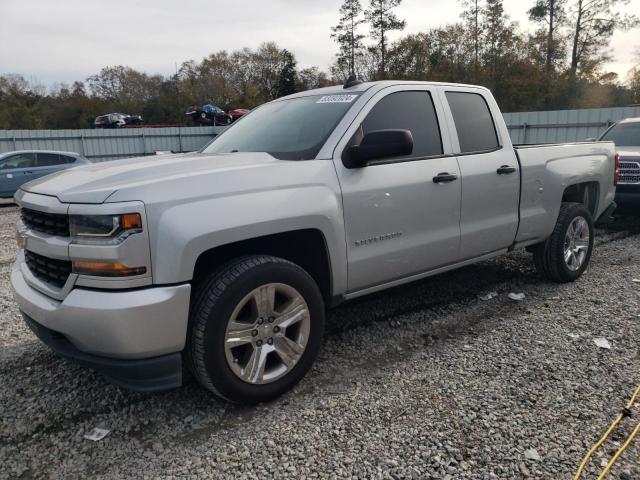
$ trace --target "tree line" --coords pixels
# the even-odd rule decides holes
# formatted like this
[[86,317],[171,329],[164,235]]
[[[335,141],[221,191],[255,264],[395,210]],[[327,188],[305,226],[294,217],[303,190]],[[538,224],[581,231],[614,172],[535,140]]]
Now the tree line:
[[636,15],[620,13],[620,8],[629,4],[629,0],[532,0],[527,16],[536,29],[531,32],[525,31],[505,13],[504,0],[459,0],[462,11],[458,22],[416,34],[407,35],[392,43],[387,40],[390,32],[404,29],[406,24],[396,13],[402,0],[371,0],[365,10],[359,0],[343,0],[339,22],[332,30],[332,38],[337,42],[339,51],[331,71],[333,78],[343,78],[351,75],[371,80],[382,79],[424,80],[479,84],[491,88],[503,111],[518,111],[628,105],[640,102],[640,68],[631,69],[628,79],[619,79],[616,74],[604,70],[605,64],[613,58],[609,46],[613,33],[637,27],[640,21]]
[[255,49],[215,52],[200,61],[190,60],[182,63],[173,75],[152,75],[124,66],[109,66],[84,80],[49,88],[28,82],[22,75],[0,75],[0,129],[43,128],[88,128],[98,114],[117,112],[142,115],[146,124],[188,124],[183,112],[192,104],[213,103],[223,108],[249,108],[290,93],[340,83],[352,75],[367,80],[389,79],[442,81],[485,85],[492,90],[503,111],[518,111],[629,105],[640,102],[640,50],[637,65],[623,80],[603,68],[612,57],[609,45],[614,32],[638,26],[638,17],[618,11],[630,0],[532,0],[527,14],[535,29],[526,32],[504,12],[504,0],[460,0],[461,14],[458,22],[390,41],[389,33],[403,31],[407,22],[397,14],[402,0],[370,0],[364,8],[360,0],[343,0],[337,24],[328,32],[339,48],[328,74],[317,67],[300,68],[293,52],[268,41]]
[[196,104],[213,103],[224,109],[237,108],[252,108],[270,100],[299,91],[329,85],[331,79],[316,67],[298,68],[294,54],[268,41],[254,50],[246,48],[232,52],[222,51],[211,54],[199,62],[191,60],[183,63],[173,76],[152,75],[124,66],[110,66],[82,81],[77,81],[70,85],[60,85],[50,89],[29,83],[20,75],[0,75],[0,129],[60,128],[90,128],[97,115],[113,112],[142,115],[146,124],[189,125],[185,112],[188,106]]

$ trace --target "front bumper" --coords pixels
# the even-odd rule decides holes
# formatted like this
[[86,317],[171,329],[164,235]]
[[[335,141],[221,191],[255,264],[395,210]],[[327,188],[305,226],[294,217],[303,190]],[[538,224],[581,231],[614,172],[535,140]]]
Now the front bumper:
[[618,205],[622,207],[629,208],[640,208],[640,185],[618,184],[616,191],[615,200]]
[[131,390],[146,392],[160,391],[180,387],[182,383],[182,358],[180,352],[151,358],[132,360],[115,359],[88,354],[79,350],[62,334],[41,325],[27,315],[23,313],[23,318],[29,327],[39,339],[54,351],[62,356],[69,358],[106,376],[112,383]]
[[[153,360],[180,370],[180,352],[185,348],[190,294],[190,284],[120,291],[73,288],[63,300],[56,300],[31,287],[26,281],[19,260],[12,267],[11,280],[15,298],[27,322],[40,338],[51,347],[63,355],[74,358],[106,374],[122,385],[127,384],[125,380],[118,381],[118,376],[109,374],[115,367],[129,369],[136,364],[141,369],[132,379],[145,377],[145,369],[149,368],[149,378],[154,376]],[[176,376],[170,381],[157,381],[174,386]],[[147,385],[142,389],[149,390],[156,389]],[[136,381],[131,382],[130,388],[135,388]],[[173,355],[172,359],[157,359]]]

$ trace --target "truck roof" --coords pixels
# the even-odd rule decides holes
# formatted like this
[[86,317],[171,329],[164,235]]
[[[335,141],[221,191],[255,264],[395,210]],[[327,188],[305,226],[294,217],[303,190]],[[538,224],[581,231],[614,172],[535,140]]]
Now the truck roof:
[[363,92],[372,89],[380,90],[387,87],[399,85],[416,85],[439,86],[459,87],[480,89],[489,91],[484,87],[476,85],[442,82],[414,81],[388,80],[382,80],[384,81],[363,82],[350,87],[346,87],[342,85],[337,85],[300,92],[284,97],[278,100],[322,94],[326,95],[356,92]]
[[14,154],[37,153],[43,153],[60,154],[65,155],[76,156],[80,157],[81,156],[78,152],[62,151],[56,150],[34,149],[29,150],[21,150],[9,151],[0,153],[0,157],[3,157],[9,154],[14,155]]
[[618,124],[627,123],[640,123],[640,117],[634,117],[630,118],[626,118],[621,120],[617,122]]

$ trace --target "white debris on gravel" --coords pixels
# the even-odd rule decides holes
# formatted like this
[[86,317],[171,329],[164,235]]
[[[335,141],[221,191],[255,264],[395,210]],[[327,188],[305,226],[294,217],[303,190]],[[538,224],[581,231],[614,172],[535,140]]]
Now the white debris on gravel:
[[498,293],[496,292],[490,292],[485,295],[479,295],[478,298],[483,301],[487,301],[498,296]]
[[[559,285],[538,278],[530,255],[522,251],[344,304],[329,313],[323,347],[312,371],[289,395],[256,407],[233,407],[217,400],[193,382],[172,392],[149,395],[129,392],[108,384],[101,376],[55,356],[34,337],[21,320],[9,287],[10,263],[0,265],[0,479],[31,478],[215,478],[239,480],[269,478],[484,479],[571,479],[582,457],[627,400],[640,376],[638,352],[640,297],[630,283],[640,270],[640,222],[635,218],[598,232],[591,270],[577,282]],[[633,442],[611,472],[611,478],[640,479],[640,442]],[[0,258],[15,256],[15,208],[0,209]],[[495,291],[527,292],[527,302],[478,301],[478,296]],[[589,331],[608,339],[620,354],[602,354]],[[97,444],[82,437],[97,425],[112,432]],[[543,460],[528,460],[522,452],[535,448]],[[570,341],[568,335],[577,332],[590,341]],[[600,469],[595,461],[587,473],[590,479]]]
[[611,349],[611,345],[609,341],[605,338],[596,338],[593,340],[596,346],[603,349]]
[[99,441],[105,438],[110,432],[110,430],[103,428],[96,427],[92,431],[87,434],[84,435],[84,439],[94,441]]
[[529,450],[525,450],[524,455],[526,459],[536,461],[541,461],[542,459],[537,450],[533,449],[527,449]]
[[524,300],[525,296],[525,294],[523,293],[516,293],[512,292],[508,294],[508,296],[509,298],[515,301],[520,301]]

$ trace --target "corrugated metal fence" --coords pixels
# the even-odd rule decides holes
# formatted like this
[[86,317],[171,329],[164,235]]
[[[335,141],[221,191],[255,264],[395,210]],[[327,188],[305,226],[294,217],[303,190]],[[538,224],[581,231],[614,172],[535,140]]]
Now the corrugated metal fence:
[[623,107],[592,109],[507,113],[503,114],[509,130],[513,144],[557,143],[577,141],[582,141],[588,138],[596,138],[609,126],[619,120],[630,117],[640,117],[640,106],[635,107]]
[[102,161],[134,156],[152,155],[157,151],[187,152],[197,150],[222,131],[224,127],[164,127],[162,128],[149,128],[77,130],[0,130],[0,153],[17,150],[41,149],[77,152],[95,161]]
[[[0,130],[0,153],[16,150],[43,149],[78,152],[95,161],[101,161],[134,156],[150,155],[157,151],[190,152],[198,149],[226,127],[167,127],[165,128],[146,128],[90,130]],[[614,122],[627,117],[640,117],[640,106],[612,108],[532,112],[508,113],[503,114],[514,144],[552,143],[579,141],[596,137]]]

